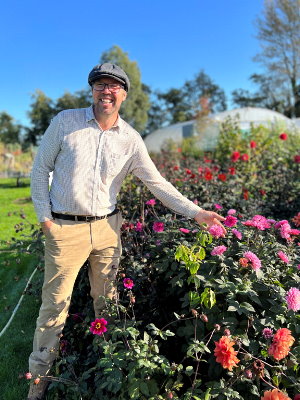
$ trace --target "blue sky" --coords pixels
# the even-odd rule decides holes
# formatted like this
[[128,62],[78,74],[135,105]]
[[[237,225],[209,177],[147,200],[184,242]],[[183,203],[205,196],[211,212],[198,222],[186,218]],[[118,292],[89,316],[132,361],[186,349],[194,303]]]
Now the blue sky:
[[0,42],[0,61],[1,65],[0,84],[0,111],[6,111],[19,122],[25,125],[29,124],[27,114],[31,100],[31,94],[37,89],[44,91],[51,99],[56,99],[66,91],[73,92],[87,87],[87,76],[92,67],[99,62],[100,55],[112,46],[117,45],[127,52],[130,59],[138,63],[142,77],[142,81],[153,89],[165,90],[174,87],[179,87],[188,79],[192,79],[197,72],[204,70],[226,93],[230,98],[230,92],[237,88],[254,89],[249,82],[249,75],[259,71],[259,66],[251,60],[259,51],[259,43],[255,37],[255,18],[262,13],[263,0],[131,0],[91,1],[66,0],[45,2],[34,0],[17,0],[13,2],[4,2],[1,7]]

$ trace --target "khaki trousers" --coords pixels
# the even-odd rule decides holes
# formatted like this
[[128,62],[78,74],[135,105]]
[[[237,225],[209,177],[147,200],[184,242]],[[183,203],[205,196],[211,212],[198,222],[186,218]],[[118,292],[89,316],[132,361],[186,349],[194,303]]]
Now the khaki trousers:
[[68,313],[74,283],[81,267],[88,258],[89,262],[89,277],[96,318],[100,315],[104,305],[100,300],[98,296],[106,296],[112,300],[115,294],[114,284],[121,254],[120,229],[122,222],[122,215],[118,213],[106,219],[90,222],[79,222],[56,219],[50,229],[46,234],[45,247],[45,273],[42,291],[42,301],[34,337],[33,350],[29,358],[29,370],[33,376],[40,375],[46,375],[50,369],[58,353],[59,345],[59,338],[64,326]]

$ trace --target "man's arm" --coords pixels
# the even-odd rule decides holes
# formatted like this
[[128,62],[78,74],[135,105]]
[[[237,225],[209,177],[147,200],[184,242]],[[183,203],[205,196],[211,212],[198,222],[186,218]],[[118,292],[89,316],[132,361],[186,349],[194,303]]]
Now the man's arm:
[[137,144],[137,151],[132,166],[132,171],[136,176],[142,180],[149,189],[163,204],[177,213],[190,218],[194,218],[199,225],[205,224],[208,230],[212,225],[216,224],[221,226],[225,235],[226,231],[221,222],[226,219],[215,212],[203,210],[199,207],[182,195],[171,183],[166,181],[161,175],[154,164],[149,155],[145,145],[142,139],[138,137]]
[[61,139],[60,118],[58,114],[51,122],[42,139],[36,156],[34,162],[31,174],[31,194],[36,213],[39,221],[43,223],[42,227],[49,227],[53,218],[51,212],[51,208],[49,192],[49,173],[54,170],[55,160],[60,150],[61,144]]

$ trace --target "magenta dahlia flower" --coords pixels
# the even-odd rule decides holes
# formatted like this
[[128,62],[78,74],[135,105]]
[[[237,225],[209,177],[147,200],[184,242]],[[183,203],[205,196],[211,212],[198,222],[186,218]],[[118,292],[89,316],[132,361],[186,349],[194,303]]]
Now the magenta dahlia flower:
[[106,324],[107,326],[107,321],[103,318],[98,318],[96,319],[91,324],[90,330],[93,334],[97,335],[101,335],[107,331]]
[[255,271],[260,269],[261,267],[261,262],[259,258],[252,252],[250,251],[246,251],[243,256],[250,262],[252,267]]
[[159,221],[155,222],[154,221],[153,228],[152,227],[153,231],[158,232],[160,232],[164,231],[164,223],[162,222],[157,222]]
[[290,262],[288,257],[283,251],[279,251],[277,254],[280,259],[287,264],[289,264],[289,262]]
[[224,223],[224,225],[228,227],[232,227],[235,226],[238,220],[237,218],[231,215],[227,215],[227,216],[223,223]]
[[134,284],[133,280],[129,278],[124,278],[123,283],[124,287],[128,289],[132,289],[134,285]]

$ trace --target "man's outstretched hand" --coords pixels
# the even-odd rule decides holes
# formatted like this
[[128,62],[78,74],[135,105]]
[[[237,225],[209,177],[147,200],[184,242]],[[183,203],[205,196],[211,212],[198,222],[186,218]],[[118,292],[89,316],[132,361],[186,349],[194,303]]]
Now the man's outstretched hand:
[[213,225],[218,225],[222,228],[223,232],[224,237],[227,233],[225,228],[222,224],[221,221],[225,221],[225,218],[215,212],[211,211],[201,210],[194,218],[196,222],[200,225],[205,224],[207,230]]

